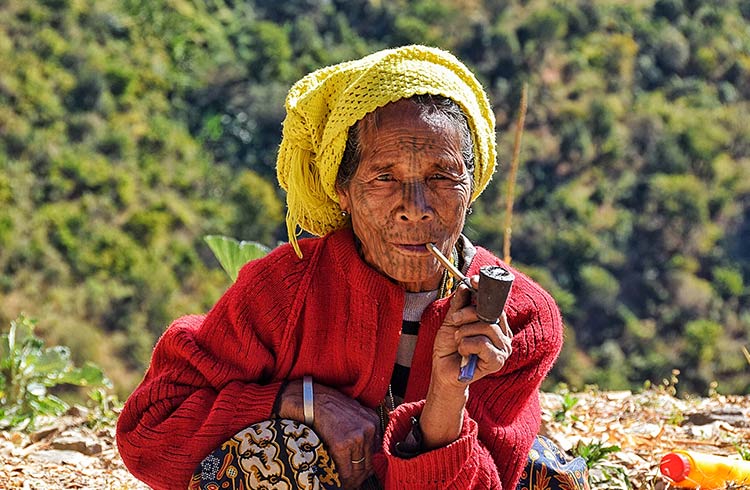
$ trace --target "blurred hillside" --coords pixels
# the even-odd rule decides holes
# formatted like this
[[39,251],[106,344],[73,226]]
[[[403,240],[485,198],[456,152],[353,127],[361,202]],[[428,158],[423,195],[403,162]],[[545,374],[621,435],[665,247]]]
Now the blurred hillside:
[[606,389],[627,389],[668,377],[674,367],[681,371],[681,389],[693,392],[750,393],[750,364],[741,351],[750,339],[750,0],[661,0],[655,1],[351,0],[0,0],[0,323],[4,327],[21,312],[36,318],[47,341],[71,346],[76,357],[101,363],[124,396],[142,376],[155,340],[174,316],[207,310],[229,284],[201,238],[212,232],[274,245],[285,238],[283,196],[275,186],[274,167],[285,93],[293,82],[315,68],[405,43],[423,43],[448,48],[473,68],[488,91],[498,119],[500,172],[475,207],[466,231],[472,240],[500,253],[506,171],[512,145],[512,128],[523,82],[529,85],[529,108],[516,193],[512,261],[551,291],[561,306],[567,326],[567,346],[549,384],[562,381],[577,388],[593,382]]

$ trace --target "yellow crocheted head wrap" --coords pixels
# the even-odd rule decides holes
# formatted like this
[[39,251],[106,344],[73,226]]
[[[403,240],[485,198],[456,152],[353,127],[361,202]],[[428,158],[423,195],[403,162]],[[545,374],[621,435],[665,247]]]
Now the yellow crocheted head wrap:
[[335,183],[345,147],[349,128],[369,113],[391,102],[421,94],[441,95],[451,99],[461,107],[467,117],[473,138],[475,158],[473,202],[484,189],[494,173],[496,157],[495,119],[486,94],[473,74],[454,55],[439,49],[413,45],[380,51],[360,59],[323,68],[309,74],[292,86],[286,100],[286,117],[283,124],[283,135],[277,159],[277,176],[280,184],[287,192],[287,225],[290,242],[301,257],[296,238],[300,228],[319,236],[345,226],[346,220],[341,215]]

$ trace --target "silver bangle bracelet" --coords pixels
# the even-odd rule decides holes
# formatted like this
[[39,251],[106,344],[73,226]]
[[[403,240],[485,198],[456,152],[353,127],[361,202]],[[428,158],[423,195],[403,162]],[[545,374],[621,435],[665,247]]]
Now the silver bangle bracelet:
[[314,414],[313,391],[313,377],[307,375],[303,377],[303,400],[304,422],[307,426],[312,427],[314,423]]

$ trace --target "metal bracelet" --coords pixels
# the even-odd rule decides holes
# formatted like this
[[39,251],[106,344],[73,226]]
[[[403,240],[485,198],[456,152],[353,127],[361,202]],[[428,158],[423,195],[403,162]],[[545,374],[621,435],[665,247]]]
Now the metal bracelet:
[[304,422],[307,426],[312,427],[314,423],[314,414],[313,391],[313,377],[307,375],[303,377],[303,400]]

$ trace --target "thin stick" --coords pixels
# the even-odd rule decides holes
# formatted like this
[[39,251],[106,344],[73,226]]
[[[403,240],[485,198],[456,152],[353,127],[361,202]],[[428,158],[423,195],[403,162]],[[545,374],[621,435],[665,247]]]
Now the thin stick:
[[512,230],[511,226],[516,176],[519,164],[520,147],[527,108],[527,99],[528,85],[524,83],[522,90],[519,112],[516,127],[513,152],[507,187],[506,198],[503,249],[504,261],[509,265],[511,261],[511,255],[510,251]]
[[472,286],[470,280],[459,271],[439,250],[435,245],[431,243],[427,243],[426,248],[435,256],[454,278],[462,282],[473,291],[476,292]]

